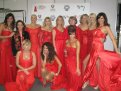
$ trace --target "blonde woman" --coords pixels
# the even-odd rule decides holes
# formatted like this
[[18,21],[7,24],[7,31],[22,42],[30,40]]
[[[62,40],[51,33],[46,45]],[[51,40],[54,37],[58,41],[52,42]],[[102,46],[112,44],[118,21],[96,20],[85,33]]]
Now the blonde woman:
[[49,42],[52,43],[52,32],[53,28],[52,24],[51,19],[50,17],[45,17],[43,24],[42,28],[41,26],[41,31],[39,35],[39,41],[41,47],[45,42]]

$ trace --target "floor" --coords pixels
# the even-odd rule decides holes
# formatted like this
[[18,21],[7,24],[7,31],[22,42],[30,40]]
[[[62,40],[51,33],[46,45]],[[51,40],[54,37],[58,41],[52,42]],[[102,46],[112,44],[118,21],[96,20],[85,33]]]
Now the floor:
[[[43,87],[38,79],[37,78],[34,84],[34,85],[30,91],[49,91],[53,91],[51,90],[50,90],[49,85],[50,87],[49,83],[46,87]],[[95,90],[91,87],[87,86],[86,88],[81,91],[101,91],[99,90]],[[4,87],[0,85],[0,91],[5,91]],[[53,90],[55,91],[67,91],[63,89],[59,89],[61,90]]]

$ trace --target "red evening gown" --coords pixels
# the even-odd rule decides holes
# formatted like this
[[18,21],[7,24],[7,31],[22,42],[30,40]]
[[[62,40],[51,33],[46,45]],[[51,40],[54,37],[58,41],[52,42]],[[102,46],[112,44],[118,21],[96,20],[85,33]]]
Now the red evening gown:
[[[8,39],[0,40],[0,84],[4,84],[3,85],[7,82],[10,82],[15,81],[16,75],[16,68],[15,59],[12,53],[11,40],[10,38],[6,38]],[[8,36],[12,33],[8,30],[3,30],[1,34],[1,36]]]
[[[87,56],[88,52],[88,30],[84,30],[80,29],[77,31],[77,39],[79,40],[80,44],[80,65],[82,69],[80,70],[83,72],[83,64],[82,66],[84,58]],[[83,74],[84,73],[82,73],[82,74]]]
[[[67,57],[65,57],[65,61],[67,76],[66,75],[67,79],[67,91],[80,91],[80,87],[82,83],[82,77],[77,75],[76,70],[77,65],[76,62],[76,48],[70,47],[66,47],[67,55]],[[81,71],[81,66],[80,69]]]
[[40,55],[40,50],[39,39],[39,35],[38,35],[41,30],[41,27],[36,28],[32,29],[34,28],[28,28],[27,26],[27,30],[30,36],[30,40],[32,44],[31,51],[33,51],[35,53],[37,61],[37,64],[35,70],[35,77],[40,77],[41,73],[40,75],[41,70],[41,66]]
[[49,32],[45,30],[41,30],[41,32],[39,34],[39,43],[41,47],[45,42],[49,42],[52,43],[52,32]]
[[85,71],[84,74],[83,81],[85,82],[90,79],[91,75],[95,74],[94,71],[95,73],[94,69],[95,71],[96,66],[97,59],[99,58],[99,69],[97,69],[96,70],[98,70],[98,76],[97,74],[98,78],[97,76],[98,80],[98,85],[101,91],[111,91],[109,90],[110,88],[110,83],[112,74],[116,69],[118,66],[119,62],[121,62],[121,57],[117,54],[115,52],[104,50],[104,45],[102,41],[102,39],[105,39],[106,38],[106,34],[105,34],[101,31],[102,30],[98,28],[94,33],[93,37],[93,41],[92,46],[90,53],[90,57]]
[[[94,86],[93,87],[97,86],[97,82],[98,84],[97,79],[97,74],[98,74],[96,70],[96,66],[93,71],[96,71],[94,72],[93,73],[90,78],[89,81],[90,86]],[[94,30],[89,30],[88,33],[88,52],[90,52],[92,47],[93,37],[93,33],[94,33],[96,29],[92,29]]]
[[[32,86],[33,85],[35,80],[34,75],[34,70],[29,70],[29,74],[28,75],[26,74],[22,71],[18,70],[16,80],[16,82],[7,83],[5,86],[6,90],[7,91],[29,91],[29,90]],[[19,65],[20,65],[24,68],[26,69],[27,68],[31,67],[33,63],[32,60],[33,60],[32,53],[31,51],[30,55],[30,59],[25,59],[27,60],[23,59],[23,52],[20,53],[19,61]]]
[[59,75],[54,79],[56,81],[53,81],[57,83],[54,83],[52,87],[50,88],[55,89],[59,89],[66,88],[66,76],[65,63],[64,54],[65,42],[67,38],[67,32],[65,28],[63,32],[59,31],[56,27],[54,29],[56,33],[55,40],[55,46],[57,55],[60,60],[62,64],[61,70]]
[[61,74],[64,75],[65,75],[65,68],[64,55],[64,50],[65,42],[67,38],[67,32],[65,28],[63,32],[62,32],[55,27],[54,29],[56,33],[55,41],[55,45],[56,49],[55,47],[57,55],[59,58],[63,66],[62,67]]

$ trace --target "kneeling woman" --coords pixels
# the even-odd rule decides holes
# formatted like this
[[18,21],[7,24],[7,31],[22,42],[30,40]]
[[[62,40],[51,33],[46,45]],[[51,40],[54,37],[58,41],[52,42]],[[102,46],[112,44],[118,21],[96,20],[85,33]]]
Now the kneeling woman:
[[34,78],[34,69],[36,65],[36,61],[35,52],[34,54],[31,50],[30,52],[31,47],[31,43],[30,40],[24,40],[22,44],[23,50],[24,51],[20,51],[17,53],[16,60],[16,64],[19,69],[17,75],[16,82],[18,87],[20,91],[29,91],[29,90],[33,84],[35,79]]
[[22,51],[19,51],[16,56],[16,64],[18,68],[17,76],[16,81],[16,82],[7,83],[5,86],[6,90],[7,91],[29,91],[33,84],[35,79],[34,76],[34,69],[36,65],[36,59],[35,55],[31,50],[30,52],[31,44],[30,40],[27,39],[23,41],[22,44]]
[[60,61],[56,55],[56,53],[52,44],[48,42],[45,42],[42,46],[41,56],[42,60],[41,72],[43,80],[43,83],[45,86],[46,82],[52,82],[53,84],[53,81],[54,77],[59,75],[62,65]]

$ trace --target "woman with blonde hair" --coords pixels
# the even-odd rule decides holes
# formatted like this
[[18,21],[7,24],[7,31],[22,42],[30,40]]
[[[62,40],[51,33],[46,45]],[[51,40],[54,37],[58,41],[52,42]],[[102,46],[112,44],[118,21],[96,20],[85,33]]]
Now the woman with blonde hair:
[[41,66],[40,59],[40,55],[39,51],[40,53],[39,49],[40,51],[39,38],[39,32],[41,31],[41,27],[38,23],[37,25],[37,16],[34,14],[32,14],[31,17],[31,23],[26,25],[27,31],[28,32],[30,36],[30,40],[32,44],[31,50],[34,52],[35,52],[36,57],[37,61],[37,64],[35,70],[35,77],[40,77],[40,64]]
[[39,39],[40,47],[44,44],[42,43],[48,42],[52,43],[52,32],[53,28],[52,24],[51,19],[50,17],[45,17],[43,24],[43,26],[41,28],[41,32],[39,34]]

